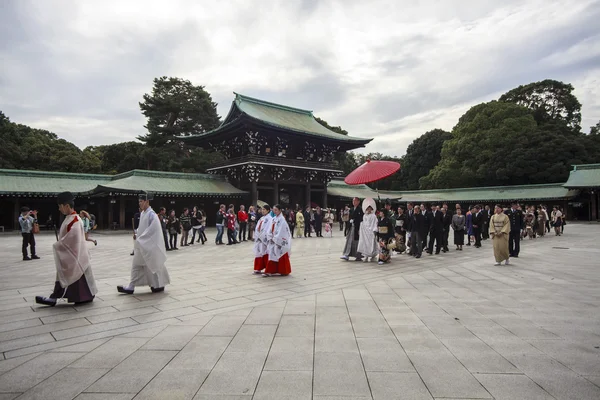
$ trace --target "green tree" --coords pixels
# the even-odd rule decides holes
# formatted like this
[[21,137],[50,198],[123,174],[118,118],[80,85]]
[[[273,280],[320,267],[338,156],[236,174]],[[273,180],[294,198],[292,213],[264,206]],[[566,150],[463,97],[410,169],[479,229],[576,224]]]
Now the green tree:
[[419,189],[419,180],[426,175],[439,163],[443,144],[452,137],[451,133],[440,129],[435,129],[425,133],[413,141],[408,147],[404,157],[400,174],[401,180],[404,185],[404,189],[414,190]]
[[[145,127],[148,131],[147,135],[138,136],[138,139],[147,144],[149,148],[160,147],[170,143],[178,137],[202,133],[213,129],[219,126],[220,120],[216,108],[217,104],[213,102],[209,93],[204,90],[204,86],[195,86],[190,81],[171,77],[154,78],[152,93],[143,95],[143,102],[139,103],[141,111],[148,120]],[[151,152],[147,155],[156,160],[160,158]]]
[[78,172],[99,172],[100,168],[98,159],[82,152],[79,148],[72,143],[60,138],[55,134],[45,130],[32,128],[28,126],[11,122],[9,118],[0,112],[0,152],[0,168],[23,169],[41,169],[49,171]]
[[110,145],[91,146],[84,149],[84,153],[88,153],[96,156],[100,161],[101,167],[101,171],[106,174],[115,174],[124,172],[135,169],[144,169],[146,166],[146,160],[144,156],[145,145],[138,142],[131,141],[129,142],[123,142]]
[[590,135],[600,135],[600,120],[597,124],[591,127],[590,128]]
[[326,121],[318,117],[315,117],[316,121],[320,123],[321,125],[334,132],[344,135],[348,135],[348,132],[339,126],[333,126],[329,125]]
[[563,121],[555,120],[548,121],[540,125],[536,122],[535,111],[512,103],[492,101],[472,107],[462,116],[452,132],[452,138],[444,143],[440,163],[425,177],[421,178],[420,186],[424,189],[525,184],[563,182],[567,179],[571,164],[588,162],[589,157],[585,144],[585,137],[565,125]]
[[522,85],[509,91],[501,96],[499,100],[502,102],[510,102],[523,106],[532,110],[535,118],[538,123],[543,123],[549,120],[555,120],[562,121],[576,131],[580,131],[581,117],[581,105],[576,96],[572,93],[574,89],[572,85],[558,81],[548,79],[543,81],[531,83],[527,85]]

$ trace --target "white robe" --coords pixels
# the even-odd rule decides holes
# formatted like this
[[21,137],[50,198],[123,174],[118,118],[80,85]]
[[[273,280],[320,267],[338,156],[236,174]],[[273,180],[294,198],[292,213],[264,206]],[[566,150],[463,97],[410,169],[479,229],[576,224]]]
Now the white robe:
[[267,253],[267,231],[271,224],[272,217],[268,214],[260,218],[255,228],[254,239],[255,239],[253,249],[255,256],[255,258],[262,257]]
[[375,233],[378,229],[378,223],[377,218],[374,213],[367,214],[365,213],[363,217],[363,220],[360,226],[359,240],[357,250],[359,252],[366,257],[373,257],[378,255],[379,249],[376,239]]
[[53,250],[57,275],[57,280],[60,284],[62,288],[66,288],[70,285],[77,282],[84,274],[92,296],[97,293],[96,283],[90,265],[90,256],[85,237],[83,223],[77,213],[73,214],[66,216],[60,228],[59,237],[58,241],[53,244]]
[[268,241],[267,250],[269,257],[269,261],[278,262],[281,257],[286,253],[291,254],[292,235],[288,225],[283,215],[281,213],[279,216],[275,216],[271,222],[269,229],[267,229],[267,237]]
[[134,245],[134,255],[132,263],[131,278],[130,285],[139,286],[149,285],[154,288],[161,288],[170,283],[169,275],[165,265],[166,259],[166,252],[163,233],[160,221],[158,216],[153,209],[150,207],[141,213],[139,224]]

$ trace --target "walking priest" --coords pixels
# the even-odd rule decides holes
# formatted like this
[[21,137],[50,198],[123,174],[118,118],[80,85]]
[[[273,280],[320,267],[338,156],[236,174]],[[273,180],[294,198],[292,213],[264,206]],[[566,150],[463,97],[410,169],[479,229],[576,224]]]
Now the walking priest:
[[164,291],[164,286],[170,283],[169,275],[165,265],[166,259],[166,250],[160,221],[158,216],[150,205],[150,200],[154,199],[151,194],[144,192],[139,197],[139,206],[142,211],[140,216],[140,220],[137,232],[134,236],[134,255],[132,263],[130,283],[126,286],[117,286],[118,293],[133,294],[136,286],[150,286],[153,293]]
[[496,265],[500,265],[503,260],[507,266],[509,263],[509,236],[511,228],[510,218],[505,214],[500,206],[496,204],[495,209],[495,213],[490,220],[489,231],[490,237],[492,238],[494,255],[496,260]]
[[267,246],[268,242],[267,237],[267,231],[270,227],[272,219],[270,212],[270,206],[265,204],[261,209],[263,215],[259,220],[256,226],[254,234],[254,244],[253,249],[255,257],[254,262],[254,274],[261,274],[266,267],[268,262]]
[[273,212],[274,216],[267,229],[267,246],[268,262],[265,269],[264,277],[269,277],[275,274],[286,276],[291,273],[290,255],[292,243],[292,234],[286,221],[280,205],[273,205]]
[[97,290],[95,281],[90,264],[90,257],[85,238],[83,223],[74,208],[74,196],[69,192],[65,192],[58,195],[59,211],[66,216],[60,228],[57,242],[53,244],[53,249],[56,271],[56,280],[53,292],[49,297],[36,296],[36,303],[54,307],[58,299],[66,298],[68,302],[79,304],[93,301]]

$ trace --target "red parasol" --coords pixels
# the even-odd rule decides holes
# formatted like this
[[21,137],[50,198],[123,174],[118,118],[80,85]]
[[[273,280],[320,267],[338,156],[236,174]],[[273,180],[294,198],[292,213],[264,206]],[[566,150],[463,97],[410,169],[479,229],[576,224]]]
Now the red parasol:
[[364,184],[377,181],[383,179],[392,175],[400,169],[400,164],[392,161],[375,161],[367,160],[365,163],[350,173],[344,180],[345,184],[354,185]]

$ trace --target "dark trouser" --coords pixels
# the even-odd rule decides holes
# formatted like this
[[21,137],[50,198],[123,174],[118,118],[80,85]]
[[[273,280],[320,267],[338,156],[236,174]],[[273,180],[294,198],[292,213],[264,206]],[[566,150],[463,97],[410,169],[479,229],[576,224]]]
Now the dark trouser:
[[412,233],[411,231],[411,254],[416,256],[417,255],[421,255],[422,253],[422,246],[423,240],[419,232],[417,232],[413,231]]
[[548,219],[545,224],[546,224],[546,231],[549,233],[551,231],[551,227],[550,222]]
[[189,235],[189,230],[187,230],[183,229],[180,243],[181,246],[189,244],[187,242]]
[[190,242],[190,244],[193,244],[196,236],[196,233],[198,233],[198,241],[200,241],[201,240],[203,244],[205,242],[205,238],[203,236],[203,232],[202,228],[193,228],[192,234],[192,238]]
[[340,220],[339,223],[340,227],[340,231],[343,231],[344,229],[344,221]]
[[177,247],[177,238],[178,234],[176,233],[169,233],[170,247],[172,249],[178,248]]
[[449,228],[445,229],[444,229],[442,237],[442,245],[444,250],[448,250],[449,229]]
[[28,257],[28,253],[27,249],[29,245],[31,248],[31,254],[32,256],[36,255],[34,234],[32,233],[22,233],[23,240],[22,243],[22,251],[23,257]]
[[485,223],[483,224],[482,237],[484,240],[489,239],[489,223]]
[[216,225],[217,229],[217,233],[215,241],[216,244],[222,244],[223,242],[223,237],[224,225]]
[[81,275],[83,276],[78,280],[66,288],[62,288],[58,281],[55,282],[55,286],[53,292],[49,297],[54,299],[65,298],[70,302],[81,303],[85,302],[89,302],[93,300],[95,296],[91,292],[87,283],[85,275]]
[[477,227],[478,228],[473,228],[473,232],[475,237],[475,245],[476,247],[480,247],[481,245],[481,228]]
[[238,240],[241,241],[245,241],[246,239],[247,226],[247,222],[239,222],[239,231]]
[[428,249],[427,237],[427,233],[423,234],[418,236],[422,242],[422,249]]
[[433,246],[435,240],[436,253],[439,253],[441,249],[442,243],[443,232],[438,230],[434,230],[434,231],[430,233],[430,236],[428,250],[431,254],[433,251]]
[[167,231],[168,230],[164,229],[161,231],[163,232],[163,236],[165,244],[165,249],[168,250],[170,249],[169,244],[167,233]]
[[[248,236],[248,240],[253,240],[253,236],[255,228],[255,222],[251,222],[249,223]],[[293,230],[292,233],[293,235]]]
[[227,231],[228,239],[228,244],[232,244],[236,242],[235,231],[234,229],[229,229],[228,227]]
[[320,224],[315,224],[315,232],[317,237],[322,237],[322,223]]
[[509,255],[515,257],[513,256],[518,256],[520,251],[520,232],[518,231],[511,231],[509,235]]
[[304,236],[306,237],[311,235],[311,226],[310,222],[306,222],[305,224],[304,231]]

